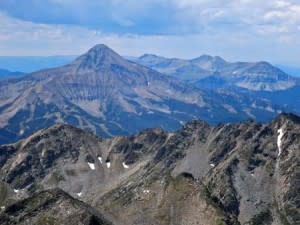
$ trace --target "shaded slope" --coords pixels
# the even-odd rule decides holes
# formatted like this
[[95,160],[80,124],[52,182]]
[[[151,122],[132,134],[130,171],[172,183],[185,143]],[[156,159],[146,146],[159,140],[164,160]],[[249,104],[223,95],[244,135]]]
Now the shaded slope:
[[94,209],[86,204],[73,198],[66,193],[58,189],[52,189],[54,190],[49,190],[38,193],[24,200],[19,201],[11,205],[4,210],[0,215],[0,223],[4,225],[17,224],[28,224],[37,225],[41,224],[62,225],[72,224],[93,225],[109,225],[113,224],[108,221],[99,213]]

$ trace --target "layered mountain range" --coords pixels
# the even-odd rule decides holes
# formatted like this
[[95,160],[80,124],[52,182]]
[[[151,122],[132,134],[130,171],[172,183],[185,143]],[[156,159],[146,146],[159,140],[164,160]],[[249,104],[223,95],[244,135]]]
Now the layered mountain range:
[[[0,82],[0,143],[9,143],[25,137],[40,129],[51,126],[56,123],[66,123],[88,130],[105,137],[135,133],[145,128],[158,127],[168,130],[176,130],[186,121],[197,118],[201,118],[212,124],[240,121],[252,118],[261,121],[269,120],[282,111],[292,111],[289,104],[275,104],[267,98],[258,98],[254,96],[232,92],[201,89],[193,85],[173,77],[163,74],[152,69],[127,60],[122,57],[105,45],[97,45],[71,63],[61,67],[34,72],[21,78],[8,80]],[[291,78],[283,82],[287,86],[293,86],[295,81]],[[215,66],[226,63],[219,59]],[[201,65],[201,59],[196,62]]]
[[[160,129],[147,129],[132,136],[104,139],[70,125],[60,124],[41,130],[18,142],[0,147],[0,164],[1,190],[0,195],[1,205],[0,224],[69,224],[65,221],[72,221],[76,223],[82,219],[82,224],[106,224],[185,225],[199,224],[212,225],[238,224],[245,225],[294,225],[300,223],[299,182],[300,117],[290,114],[282,114],[267,124],[257,123],[253,121],[223,125],[211,126],[205,122],[198,120],[190,121],[175,132],[170,132]],[[64,214],[59,208],[64,208]]]
[[194,59],[188,60],[173,58],[167,58],[149,54],[146,54],[138,58],[131,60],[154,69],[165,74],[196,83],[201,87],[206,84],[207,86],[211,85],[212,88],[221,87],[228,87],[232,86],[254,91],[276,91],[288,89],[300,84],[300,80],[285,73],[281,70],[273,66],[267,62],[258,62],[254,63],[244,62],[237,62],[231,63],[218,56],[203,55]]
[[146,54],[138,58],[131,58],[131,60],[161,72],[165,74],[187,82],[203,90],[207,90],[215,92],[222,95],[223,94],[235,96],[241,96],[245,99],[251,98],[253,107],[261,107],[256,105],[255,100],[259,101],[263,99],[277,106],[285,106],[284,110],[298,114],[300,113],[300,79],[289,75],[267,62],[262,61],[253,63],[247,62],[229,62],[218,56],[203,55],[194,59],[188,60],[173,58],[167,58],[150,54]]

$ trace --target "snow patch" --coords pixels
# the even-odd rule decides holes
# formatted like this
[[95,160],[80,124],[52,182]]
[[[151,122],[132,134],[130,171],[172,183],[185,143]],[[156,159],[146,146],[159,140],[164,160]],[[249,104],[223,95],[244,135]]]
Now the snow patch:
[[98,157],[98,159],[102,165],[102,157]]
[[215,164],[211,163],[210,165],[211,167],[215,167]]
[[149,194],[150,192],[151,191],[147,189],[142,191],[144,192],[142,193],[146,193]]
[[281,127],[278,131],[279,134],[277,138],[277,144],[279,153],[278,151],[278,157],[281,155],[282,151],[282,145],[281,147],[282,142],[282,138],[284,134],[283,130]]
[[78,195],[76,196],[81,197],[82,196],[82,192],[80,192],[76,194]]
[[18,189],[14,189],[14,192],[17,193],[20,191]]
[[109,162],[106,163],[107,168],[110,168],[111,167],[111,163]]
[[19,133],[19,135],[23,135],[24,133],[24,129],[21,129]]
[[125,169],[128,169],[129,167],[124,161],[122,164]]
[[95,170],[95,164],[93,163],[88,162],[88,164],[91,170]]
[[0,207],[2,211],[3,210],[5,209],[5,206],[2,206]]

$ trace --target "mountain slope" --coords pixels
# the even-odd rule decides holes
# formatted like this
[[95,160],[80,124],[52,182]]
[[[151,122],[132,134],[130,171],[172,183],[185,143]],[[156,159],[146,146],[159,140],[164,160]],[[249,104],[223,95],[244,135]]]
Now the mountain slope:
[[59,187],[74,197],[83,201],[100,211],[115,224],[196,224],[200,222],[207,225],[220,224],[272,224],[276,225],[299,224],[300,218],[298,195],[300,186],[299,179],[300,117],[290,114],[282,114],[268,124],[260,124],[250,121],[243,123],[220,125],[213,127],[202,121],[191,121],[174,133],[169,133],[160,129],[149,129],[128,137],[117,137],[110,139],[102,139],[92,134],[70,126],[61,124],[42,130],[15,144],[0,146],[0,173],[8,194],[2,197],[6,203],[7,199],[21,199],[41,190]]
[[[214,124],[221,122],[239,121],[252,117],[262,120],[269,119],[285,108],[275,106],[264,100],[257,101],[250,98],[243,102],[239,96],[214,93],[200,90],[174,78],[166,76],[148,68],[126,60],[104,45],[97,45],[68,65],[57,68],[38,71],[19,79],[0,82],[0,143],[8,143],[29,135],[36,130],[51,126],[56,123],[65,122],[89,130],[106,137],[115,135],[135,133],[142,129],[152,127],[160,127],[170,130],[178,129],[182,122],[195,118],[200,117]],[[259,109],[252,107],[254,101],[259,105]],[[273,111],[268,110],[271,107]]]
[[54,190],[49,190],[38,193],[24,200],[15,203],[4,210],[4,212],[0,213],[0,223],[4,225],[15,224],[31,224],[37,225],[41,224],[62,225],[72,224],[93,225],[112,225],[103,216],[94,209],[86,204],[73,198],[66,193],[58,189],[52,189]]

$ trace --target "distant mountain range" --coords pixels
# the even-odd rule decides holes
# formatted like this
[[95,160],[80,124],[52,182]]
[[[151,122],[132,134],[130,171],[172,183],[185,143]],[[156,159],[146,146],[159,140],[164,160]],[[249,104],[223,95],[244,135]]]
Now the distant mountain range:
[[[275,104],[270,100],[250,95],[224,90],[215,91],[198,88],[191,84],[173,77],[165,75],[145,66],[126,60],[108,47],[104,45],[97,45],[67,65],[51,69],[47,69],[32,73],[18,79],[9,80],[0,82],[0,143],[12,142],[28,135],[37,130],[54,124],[58,122],[63,122],[92,131],[105,137],[118,135],[135,133],[145,128],[154,127],[159,127],[169,130],[176,130],[186,121],[196,118],[201,118],[213,124],[245,120],[251,118],[260,121],[269,120],[282,111],[291,111],[288,105]],[[288,78],[280,71],[274,70],[278,75],[270,75],[270,84],[265,86],[272,88],[277,87],[282,88],[292,86],[296,82],[294,78]],[[207,65],[203,70],[207,71],[223,67],[226,62],[220,58],[211,58],[207,56],[193,60],[194,65]],[[275,80],[279,75],[278,85]],[[205,64],[206,58],[210,62]],[[207,78],[209,75],[202,76]]]
[[300,67],[291,66],[281,65],[283,64],[280,64],[276,65],[276,66],[287,73],[296,77],[300,77]]
[[14,72],[4,69],[0,69],[0,80],[3,80],[11,78],[17,78],[25,75],[25,73],[21,72]]
[[[254,63],[244,62],[239,62],[231,63],[226,61],[220,57],[214,56],[204,55],[194,59],[188,60],[173,58],[167,58],[150,54],[146,54],[138,58],[129,58],[131,60],[161,72],[165,74],[187,82],[203,90],[209,90],[220,94],[225,93],[234,96],[244,96],[244,99],[250,98],[259,100],[264,99],[276,106],[286,107],[285,110],[299,114],[300,112],[300,78],[289,75],[284,72],[280,69],[266,62],[258,62]],[[257,105],[254,103],[254,107]]]
[[[0,68],[12,71],[18,71],[26,73],[30,73],[39,70],[47,68],[52,68],[64,65],[69,63],[79,56],[73,55],[58,55],[56,56],[0,56]],[[291,66],[287,66],[282,64],[275,65],[288,74],[296,77],[300,77],[300,68],[295,67]],[[138,57],[126,56],[122,56],[131,61],[136,61]],[[150,54],[144,54],[147,55],[152,55]],[[222,57],[217,57],[220,58]],[[151,62],[150,65],[151,67]]]
[[259,62],[255,63],[241,62],[230,63],[218,56],[203,55],[197,58],[191,60],[187,60],[174,58],[167,58],[149,54],[146,54],[138,58],[132,60],[138,63],[149,67],[162,73],[176,77],[182,80],[189,81],[197,84],[197,86],[202,87],[202,85],[210,86],[213,88],[236,87],[254,91],[276,91],[288,89],[300,84],[300,80],[288,74],[266,62]]
[[64,65],[69,63],[74,60],[77,56],[67,55],[65,56],[0,56],[0,68],[4,68],[11,71],[20,71],[26,73],[30,73],[39,70],[43,69],[56,67]]

